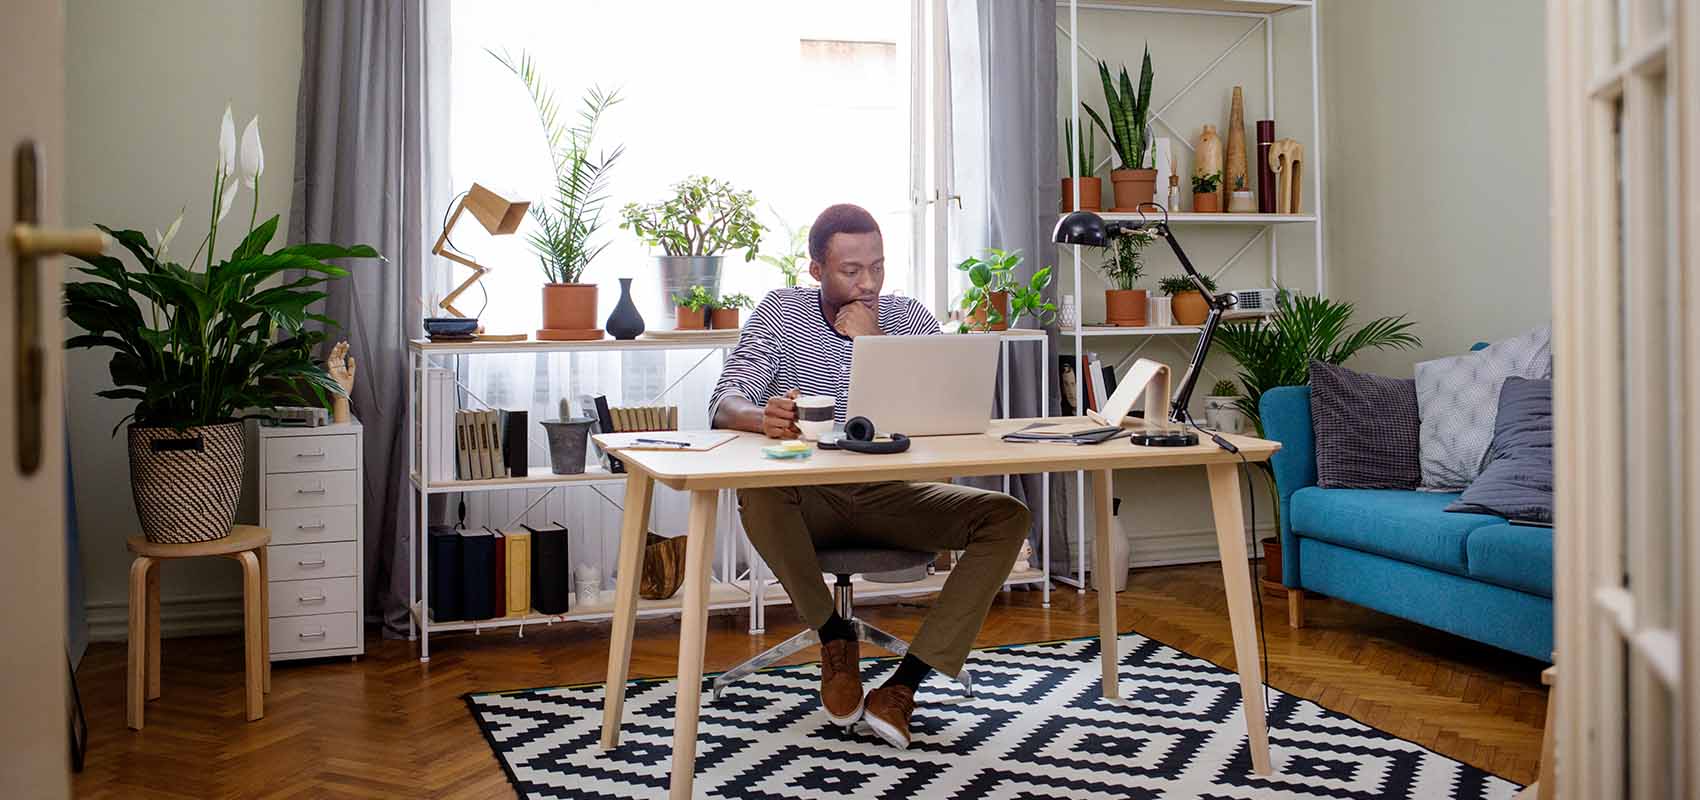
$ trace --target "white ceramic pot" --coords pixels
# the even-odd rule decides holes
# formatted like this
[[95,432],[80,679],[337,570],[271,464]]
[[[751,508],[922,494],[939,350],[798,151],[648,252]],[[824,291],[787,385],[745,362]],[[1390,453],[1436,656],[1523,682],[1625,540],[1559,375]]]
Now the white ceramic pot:
[[1149,298],[1150,308],[1148,316],[1149,324],[1154,327],[1170,327],[1174,325],[1171,306],[1172,298],[1165,296],[1158,296],[1154,295]]
[[1245,416],[1237,406],[1238,396],[1223,396],[1211,395],[1205,397],[1206,426],[1211,429],[1226,433],[1245,433],[1248,426]]

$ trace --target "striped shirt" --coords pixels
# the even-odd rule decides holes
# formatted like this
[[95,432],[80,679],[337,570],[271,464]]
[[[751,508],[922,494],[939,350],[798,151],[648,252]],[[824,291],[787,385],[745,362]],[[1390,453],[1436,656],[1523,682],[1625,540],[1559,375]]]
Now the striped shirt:
[[[835,419],[839,424],[846,420],[853,340],[840,334],[825,316],[819,288],[796,287],[773,290],[762,300],[743,327],[737,345],[728,357],[710,400],[709,417],[712,422],[723,399],[734,395],[764,406],[768,398],[799,388],[803,394],[836,396]],[[885,335],[920,335],[941,333],[937,320],[917,299],[885,294],[878,301],[878,326]]]

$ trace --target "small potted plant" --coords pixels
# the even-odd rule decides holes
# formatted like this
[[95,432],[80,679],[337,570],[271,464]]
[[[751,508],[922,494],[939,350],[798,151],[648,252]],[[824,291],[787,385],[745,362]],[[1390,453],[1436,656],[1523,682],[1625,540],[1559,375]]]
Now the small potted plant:
[[[1182,273],[1165,277],[1159,282],[1159,290],[1171,300],[1172,317],[1176,325],[1193,326],[1203,324],[1208,314],[1209,308],[1207,299],[1198,292],[1191,279]],[[1208,290],[1215,292],[1217,287],[1213,279],[1206,275],[1199,276]]]
[[1107,62],[1099,61],[1099,70],[1110,124],[1106,124],[1095,110],[1083,104],[1085,110],[1099,129],[1109,138],[1121,165],[1111,173],[1116,211],[1135,211],[1140,204],[1153,202],[1155,198],[1156,170],[1148,161],[1152,138],[1148,120],[1153,79],[1151,58],[1147,47],[1144,52],[1137,91],[1125,67],[1120,70],[1119,84],[1113,79]]
[[680,330],[701,330],[707,327],[709,315],[715,307],[716,299],[702,285],[692,285],[686,292],[673,294],[672,299],[676,313],[676,328]]
[[1222,379],[1214,383],[1209,394],[1205,398],[1206,423],[1211,429],[1228,433],[1243,433],[1245,428],[1243,415],[1239,412],[1238,403],[1240,393],[1237,385],[1234,381]]
[[747,294],[738,293],[720,298],[712,302],[709,323],[710,328],[718,330],[737,330],[740,326],[740,310],[754,307],[754,300]]
[[1245,175],[1237,175],[1234,179],[1234,184],[1230,194],[1228,210],[1234,213],[1245,213],[1256,212],[1257,205],[1252,191],[1246,188]]
[[1061,212],[1066,213],[1074,210],[1074,186],[1077,179],[1079,183],[1079,210],[1101,211],[1102,189],[1101,179],[1094,176],[1096,165],[1095,148],[1096,144],[1095,131],[1090,127],[1083,127],[1077,140],[1072,120],[1063,120],[1063,131],[1065,160],[1072,165],[1078,178],[1065,175],[1061,180]]
[[760,242],[767,229],[759,220],[754,209],[756,200],[752,193],[738,190],[726,182],[708,177],[692,176],[675,185],[670,199],[647,205],[629,204],[623,208],[621,228],[634,232],[646,244],[663,252],[656,259],[661,278],[657,283],[663,298],[689,290],[692,286],[703,286],[711,297],[718,294],[721,268],[725,254],[741,250],[746,261],[754,260],[758,254]]
[[608,175],[623,152],[623,146],[593,154],[591,149],[602,114],[620,101],[618,93],[593,87],[586,91],[583,108],[576,118],[560,112],[553,89],[544,82],[531,55],[522,51],[517,58],[491,52],[494,58],[521,80],[532,100],[545,135],[554,174],[555,197],[530,205],[529,213],[536,224],[528,239],[547,279],[542,291],[542,326],[537,335],[542,340],[601,339],[603,333],[597,326],[598,286],[582,282],[586,269],[607,244],[591,242],[601,226],[601,211],[606,200]]
[[1022,314],[1032,316],[1042,327],[1055,319],[1056,304],[1045,300],[1042,293],[1052,280],[1052,267],[1039,269],[1028,281],[1022,282],[1013,274],[1023,258],[1020,250],[1008,251],[990,247],[985,258],[969,257],[956,267],[967,274],[969,284],[962,297],[960,308],[967,313],[959,331],[1004,331]]
[[802,276],[806,274],[809,262],[808,241],[810,226],[806,225],[794,230],[775,214],[780,226],[784,229],[786,236],[783,250],[777,253],[758,253],[757,258],[782,272],[785,287],[799,287]]
[[1205,174],[1195,175],[1192,180],[1194,193],[1193,202],[1193,211],[1197,213],[1219,213],[1221,209],[1221,202],[1220,189],[1222,176],[1219,171]]
[[1105,291],[1106,322],[1113,326],[1142,327],[1147,325],[1149,301],[1146,290],[1135,287],[1145,268],[1142,250],[1154,240],[1153,234],[1135,230],[1114,239],[1100,270],[1115,287]]

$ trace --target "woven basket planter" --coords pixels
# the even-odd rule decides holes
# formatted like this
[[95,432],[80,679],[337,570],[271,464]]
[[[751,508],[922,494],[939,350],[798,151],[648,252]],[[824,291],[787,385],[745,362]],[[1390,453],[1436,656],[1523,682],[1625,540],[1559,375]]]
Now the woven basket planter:
[[162,543],[189,543],[216,540],[230,534],[241,495],[244,451],[242,423],[232,422],[183,429],[131,426],[128,431],[132,492],[144,533],[148,541]]
[[663,600],[673,597],[682,585],[685,569],[686,536],[665,538],[649,532],[646,538],[639,588],[640,597],[653,600]]

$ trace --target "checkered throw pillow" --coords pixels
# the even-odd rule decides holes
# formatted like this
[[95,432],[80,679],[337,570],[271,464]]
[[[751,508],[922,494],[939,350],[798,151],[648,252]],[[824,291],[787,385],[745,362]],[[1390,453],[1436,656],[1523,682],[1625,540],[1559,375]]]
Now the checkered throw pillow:
[[1318,486],[1325,488],[1385,488],[1408,489],[1418,487],[1421,476],[1419,456],[1419,421],[1415,381],[1358,372],[1316,360],[1310,364],[1311,408],[1315,445]]
[[1544,326],[1513,338],[1504,340],[1473,353],[1418,363],[1414,369],[1421,426],[1421,456],[1422,486],[1440,490],[1463,490],[1477,477],[1493,435],[1501,386],[1507,377],[1537,379],[1552,377],[1551,327]]

